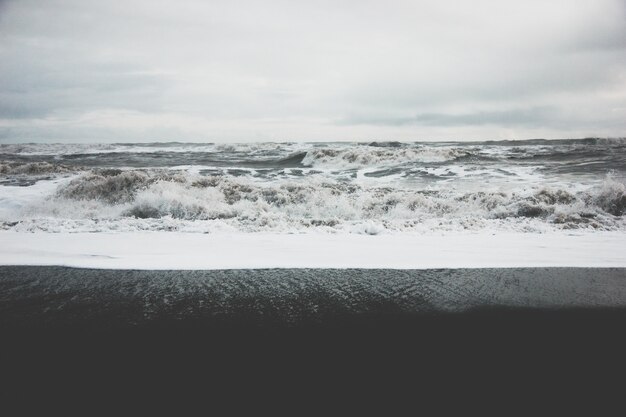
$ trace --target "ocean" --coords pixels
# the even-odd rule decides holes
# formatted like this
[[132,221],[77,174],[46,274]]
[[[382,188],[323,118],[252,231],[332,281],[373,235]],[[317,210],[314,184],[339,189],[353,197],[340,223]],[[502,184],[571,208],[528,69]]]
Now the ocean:
[[76,232],[116,232],[153,231],[249,233],[258,232],[282,233],[379,234],[450,232],[509,232],[534,233],[580,231],[626,231],[626,139],[589,139],[573,140],[539,140],[467,142],[276,143],[224,144],[202,143],[36,144],[0,144],[0,229],[15,231]]
[[0,400],[15,399],[21,409],[37,402],[48,409],[54,400],[87,401],[86,411],[97,410],[116,395],[134,399],[141,407],[180,396],[172,415],[193,399],[210,411],[221,398],[230,411],[244,405],[256,410],[263,401],[294,403],[289,414],[312,411],[321,393],[348,403],[348,409],[322,408],[318,414],[354,414],[354,404],[365,405],[387,392],[394,400],[384,401],[379,414],[392,414],[393,404],[407,403],[421,412],[421,398],[433,390],[444,393],[444,400],[435,402],[439,410],[451,404],[466,410],[470,398],[481,408],[501,399],[498,414],[524,406],[544,394],[556,404],[556,414],[597,392],[603,395],[586,414],[598,414],[606,398],[620,399],[625,366],[626,280],[626,139],[584,139],[429,143],[425,142],[200,144],[182,143],[111,144],[1,144],[0,154]]

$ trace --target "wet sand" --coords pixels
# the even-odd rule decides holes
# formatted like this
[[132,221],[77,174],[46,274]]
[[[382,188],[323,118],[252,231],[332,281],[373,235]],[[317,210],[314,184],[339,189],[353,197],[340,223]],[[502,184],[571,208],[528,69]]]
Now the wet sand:
[[541,393],[564,389],[568,398],[601,386],[603,395],[619,395],[620,386],[606,383],[626,371],[624,332],[626,325],[626,269],[614,268],[542,268],[407,270],[325,270],[307,269],[184,271],[142,271],[0,266],[0,322],[4,395],[29,397],[34,392],[72,392],[71,396],[132,395],[181,392],[192,397],[232,393],[248,398],[271,400],[273,394],[292,402],[311,392],[339,393],[362,403],[373,390],[379,394],[388,389],[405,399],[417,394],[415,390],[443,388],[445,392],[469,392],[486,378],[490,396],[520,395],[528,400]]
[[42,328],[77,329],[94,332],[116,329],[202,326],[213,327],[297,328],[311,326],[323,328],[353,322],[371,322],[441,315],[467,315],[473,312],[491,310],[529,312],[544,310],[563,311],[577,309],[593,310],[626,308],[626,269],[558,268],[454,269],[429,270],[293,269],[174,271],[117,270],[30,266],[0,267],[0,327],[12,329]]

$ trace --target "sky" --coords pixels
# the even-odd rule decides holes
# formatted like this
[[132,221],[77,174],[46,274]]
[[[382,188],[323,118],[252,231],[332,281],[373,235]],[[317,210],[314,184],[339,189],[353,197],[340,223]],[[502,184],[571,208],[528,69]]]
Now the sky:
[[94,0],[0,0],[0,143],[33,142],[113,142],[180,141],[239,142],[260,141],[477,140],[543,138],[626,137],[626,0],[411,0],[307,0],[110,1]]

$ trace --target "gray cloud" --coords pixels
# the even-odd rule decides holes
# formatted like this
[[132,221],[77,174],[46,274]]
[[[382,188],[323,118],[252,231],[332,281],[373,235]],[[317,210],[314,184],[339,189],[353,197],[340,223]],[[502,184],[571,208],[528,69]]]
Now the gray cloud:
[[55,47],[51,48],[33,47],[32,42],[21,40],[0,52],[3,58],[0,64],[0,72],[3,76],[0,80],[0,115],[7,118],[42,118],[57,112],[81,112],[107,108],[116,108],[151,112],[160,110],[158,100],[161,94],[168,86],[166,78],[146,72],[140,66],[112,61],[98,61],[89,57],[78,57],[66,54],[63,48]]
[[340,120],[336,123],[345,125],[360,124],[393,125],[398,126],[414,125],[437,126],[445,127],[452,126],[479,126],[488,125],[529,126],[536,125],[551,126],[557,122],[560,122],[554,108],[550,107],[536,107],[532,108],[458,114],[432,113],[424,113],[418,114],[412,117],[394,118],[363,118],[365,119],[353,118]]
[[510,138],[602,135],[623,136],[626,131],[626,4],[621,0],[477,1],[429,0],[292,2],[284,0],[231,2],[226,0],[153,3],[147,0],[129,2],[0,0],[0,137],[2,141],[39,140],[284,140],[366,140],[373,136],[395,139],[479,138],[483,136]]

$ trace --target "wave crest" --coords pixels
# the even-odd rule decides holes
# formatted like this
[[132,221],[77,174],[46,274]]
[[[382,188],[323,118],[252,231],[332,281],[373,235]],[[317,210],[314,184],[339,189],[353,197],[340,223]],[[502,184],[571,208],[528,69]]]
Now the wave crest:
[[145,220],[145,227],[158,228],[159,221],[165,222],[171,227],[190,227],[188,222],[217,222],[239,231],[297,231],[314,229],[374,234],[384,231],[424,231],[495,228],[508,230],[539,231],[559,229],[580,229],[625,230],[626,193],[623,183],[610,179],[599,185],[579,191],[547,187],[507,191],[495,190],[468,192],[454,189],[414,190],[383,186],[370,186],[315,177],[265,182],[244,177],[204,176],[173,171],[147,170],[96,170],[82,175],[61,186],[45,204],[25,210],[22,218],[5,219],[12,228],[45,218],[92,221],[100,227],[124,227],[132,219]]
[[112,204],[132,201],[139,190],[144,189],[157,182],[162,180],[169,181],[186,182],[186,178],[181,174],[168,171],[150,171],[132,170],[124,171],[116,169],[105,169],[103,170],[95,170],[91,172],[73,180],[68,184],[59,189],[57,193],[59,197],[78,200],[101,200]]
[[444,162],[472,155],[470,150],[453,147],[400,147],[362,146],[360,147],[334,148],[325,148],[309,150],[302,161],[303,166],[316,167],[347,168],[356,168],[366,166],[373,166],[389,164],[398,164],[410,162]]
[[74,172],[78,169],[60,164],[55,164],[47,162],[0,162],[0,174],[7,175],[36,175],[57,174]]

